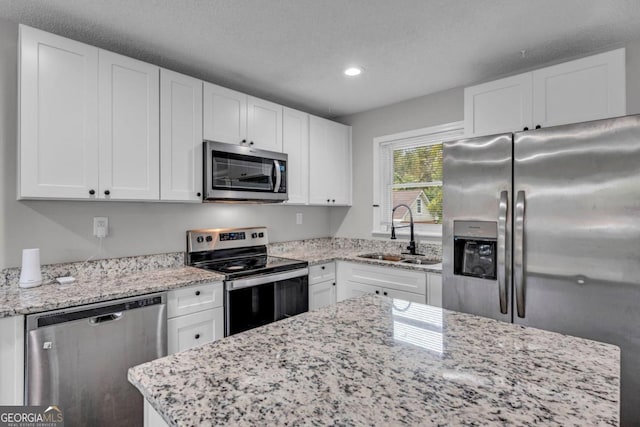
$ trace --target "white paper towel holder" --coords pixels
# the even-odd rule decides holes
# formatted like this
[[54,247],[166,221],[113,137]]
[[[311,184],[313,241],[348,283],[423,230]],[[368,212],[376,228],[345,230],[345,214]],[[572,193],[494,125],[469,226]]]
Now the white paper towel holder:
[[42,278],[40,264],[40,252],[39,248],[34,248],[32,249],[24,249],[22,253],[22,265],[19,283],[20,288],[30,288],[40,286],[42,283]]

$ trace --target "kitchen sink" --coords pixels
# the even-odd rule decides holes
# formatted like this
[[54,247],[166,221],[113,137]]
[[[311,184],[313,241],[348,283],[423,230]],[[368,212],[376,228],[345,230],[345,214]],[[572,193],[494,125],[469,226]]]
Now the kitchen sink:
[[358,255],[359,258],[381,260],[411,264],[420,265],[432,265],[441,263],[441,261],[432,259],[425,257],[400,254],[378,253],[373,253],[367,254]]

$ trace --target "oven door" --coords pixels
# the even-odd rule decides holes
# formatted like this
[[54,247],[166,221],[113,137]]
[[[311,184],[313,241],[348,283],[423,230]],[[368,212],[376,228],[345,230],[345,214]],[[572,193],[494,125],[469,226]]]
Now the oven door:
[[225,282],[225,337],[241,332],[308,311],[308,268],[300,269],[255,277],[251,277]]
[[205,196],[207,200],[262,200],[281,201],[287,199],[287,155],[253,148],[209,141],[205,142],[205,184],[206,192]]

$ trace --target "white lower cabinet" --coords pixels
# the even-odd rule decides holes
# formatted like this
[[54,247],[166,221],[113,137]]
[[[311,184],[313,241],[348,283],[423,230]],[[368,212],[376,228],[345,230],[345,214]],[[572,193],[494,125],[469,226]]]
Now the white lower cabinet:
[[438,307],[442,307],[442,274],[429,272],[427,275],[427,285],[428,289],[427,298],[427,304]]
[[338,289],[337,296],[337,301],[339,301],[369,293],[374,293],[390,297],[421,303],[427,303],[427,278],[424,272],[411,271],[392,267],[383,267],[360,263],[338,261],[337,266]]
[[222,282],[215,282],[172,291],[168,292],[167,305],[167,331],[168,353],[171,354],[220,339],[224,336],[223,286]]
[[0,318],[0,405],[23,405],[24,353],[24,316],[14,316],[12,317]]
[[326,263],[312,266],[309,269],[309,310],[313,310],[330,305],[335,305],[337,298],[337,291],[335,267],[335,262]]

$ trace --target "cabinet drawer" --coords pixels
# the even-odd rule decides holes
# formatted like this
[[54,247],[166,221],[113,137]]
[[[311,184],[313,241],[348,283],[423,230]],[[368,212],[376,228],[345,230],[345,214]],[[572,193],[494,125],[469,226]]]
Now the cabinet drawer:
[[335,262],[323,263],[325,264],[314,265],[309,267],[309,283],[310,285],[326,281],[334,280],[335,276]]
[[217,308],[203,311],[170,319],[167,321],[168,349],[169,354],[178,352],[222,338],[224,334],[224,315],[222,306]]
[[168,293],[167,304],[167,317],[171,318],[223,306],[223,286],[222,282],[204,284],[182,289],[173,290]]
[[406,292],[410,292],[416,294],[426,295],[426,274],[421,272],[412,271],[391,267],[381,267],[364,264],[345,262],[347,263],[340,263],[338,270],[339,281],[348,280],[352,282],[356,282]]

